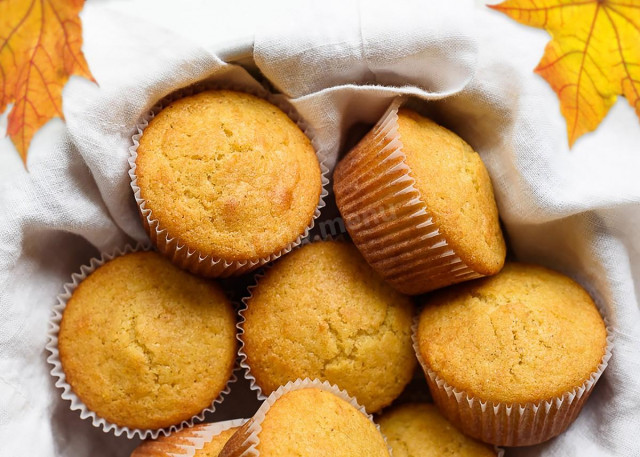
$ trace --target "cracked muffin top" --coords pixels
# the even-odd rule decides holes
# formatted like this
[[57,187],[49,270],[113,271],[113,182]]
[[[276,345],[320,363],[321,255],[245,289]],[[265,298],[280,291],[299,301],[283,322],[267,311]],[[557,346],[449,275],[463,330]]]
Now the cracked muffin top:
[[136,166],[137,182],[146,207],[152,211],[151,218],[158,221],[160,229],[166,229],[170,237],[205,256],[231,261],[257,260],[278,252],[296,240],[310,224],[318,204],[322,187],[320,166],[311,142],[295,123],[280,109],[264,100],[245,93],[220,90],[203,92],[177,100],[160,111],[144,130],[137,152]]
[[155,429],[176,424],[197,414],[219,396],[232,374],[236,351],[234,309],[218,285],[185,272],[172,265],[169,260],[154,252],[136,252],[116,258],[99,267],[78,285],[66,305],[60,326],[58,347],[67,382],[88,408],[109,422],[134,429]]
[[580,285],[560,273],[538,266],[514,263],[508,263],[500,273],[493,277],[477,280],[430,294],[420,315],[417,338],[420,353],[427,366],[452,386],[484,401],[511,403],[535,402],[554,398],[582,385],[597,369],[605,353],[607,335],[604,322],[590,296]]
[[267,396],[281,385],[299,378],[316,378],[336,384],[353,396],[370,412],[374,412],[391,403],[401,392],[412,376],[416,361],[411,342],[411,325],[414,307],[410,298],[401,294],[385,283],[366,262],[351,243],[326,241],[308,244],[292,252],[275,263],[259,281],[246,305],[243,341],[251,373]]
[[[226,457],[257,455],[261,457],[312,457],[319,456],[346,457],[391,457],[383,436],[370,418],[349,402],[331,392],[314,387],[306,387],[286,392],[275,400],[264,413],[260,413],[247,423],[227,442],[220,455]],[[253,433],[257,433],[257,442],[252,450],[247,450],[255,441]]]
[[444,417],[433,404],[421,403],[413,403],[398,406],[384,412],[377,420],[381,430],[393,452],[393,457],[410,457],[414,456],[427,457],[493,457],[497,455],[493,447],[465,435]]

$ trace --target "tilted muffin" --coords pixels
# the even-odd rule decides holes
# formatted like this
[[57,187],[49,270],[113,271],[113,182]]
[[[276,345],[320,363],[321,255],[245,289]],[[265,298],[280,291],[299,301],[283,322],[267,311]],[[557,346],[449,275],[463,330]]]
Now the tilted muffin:
[[321,456],[344,457],[389,457],[388,448],[383,437],[373,422],[355,403],[336,388],[306,380],[288,384],[272,394],[263,404],[254,417],[230,438],[219,457],[241,457],[250,455],[264,457],[312,457]]
[[135,252],[114,259],[99,267],[78,285],[64,308],[58,336],[59,356],[67,382],[86,407],[112,424],[133,429],[155,429],[167,427],[189,419],[211,405],[224,389],[232,374],[236,356],[235,315],[233,307],[217,284],[182,271],[156,252]]
[[605,325],[592,299],[582,287],[566,276],[539,266],[510,263],[498,275],[439,291],[429,296],[420,315],[416,338],[416,347],[425,369],[434,400],[444,415],[469,435],[497,445],[514,446],[537,444],[561,433],[574,420],[603,370],[609,357]]
[[490,178],[478,154],[463,140],[454,133],[411,110],[398,108],[392,107],[379,123],[337,166],[334,175],[334,189],[337,204],[351,237],[365,258],[380,275],[402,293],[419,294],[466,280],[497,273],[503,266],[506,253]]
[[[178,457],[182,456],[203,457],[218,457],[223,447],[230,438],[242,425],[241,421],[230,421],[230,423],[213,423],[201,424],[186,428],[166,436],[161,436],[157,439],[144,441],[132,452],[131,457]],[[231,423],[238,423],[232,427]]]
[[440,414],[434,404],[420,403],[401,405],[383,413],[377,421],[392,450],[394,457],[496,457],[497,453],[492,447],[464,435]]
[[352,244],[343,242],[325,241],[305,245],[276,262],[258,282],[247,302],[241,336],[244,346],[241,352],[246,355],[246,364],[259,387],[266,396],[289,381],[306,377],[327,380],[346,390],[372,413],[393,402],[411,379],[416,362],[411,340],[411,326],[414,307],[410,299],[391,288],[370,268]]
[[178,99],[161,110],[149,123],[139,140],[133,173],[136,178],[134,189],[139,188],[138,200],[144,224],[158,249],[182,267],[206,276],[225,276],[246,271],[259,265],[292,246],[309,229],[318,205],[322,189],[320,165],[310,140],[290,118],[277,107],[264,100],[249,94],[224,90],[212,90]]

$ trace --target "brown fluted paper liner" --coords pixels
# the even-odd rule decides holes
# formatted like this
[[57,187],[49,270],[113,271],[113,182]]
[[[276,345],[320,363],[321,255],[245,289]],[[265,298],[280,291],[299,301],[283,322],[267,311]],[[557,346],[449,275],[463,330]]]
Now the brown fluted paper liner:
[[79,410],[81,419],[90,419],[93,426],[97,427],[108,433],[112,431],[117,436],[124,434],[131,440],[136,436],[142,439],[150,438],[155,439],[161,434],[166,436],[187,427],[193,426],[195,422],[203,421],[205,413],[215,411],[217,404],[221,403],[226,395],[230,392],[231,384],[237,380],[235,371],[232,375],[224,389],[211,405],[189,419],[169,427],[158,429],[132,429],[128,427],[122,427],[109,422],[89,409],[74,392],[66,380],[66,376],[59,357],[58,338],[62,317],[68,301],[80,283],[99,267],[119,256],[139,251],[146,251],[152,248],[147,245],[138,244],[134,246],[128,245],[111,253],[103,253],[100,257],[91,259],[87,265],[82,265],[79,272],[71,275],[71,282],[64,284],[64,292],[57,297],[58,303],[54,306],[52,315],[49,323],[48,342],[45,348],[50,354],[46,360],[52,367],[49,373],[56,379],[55,384],[57,388],[62,389],[61,399],[71,401],[70,410]]
[[[266,89],[260,90],[216,83],[203,82],[175,92],[164,98],[147,113],[142,118],[136,126],[136,132],[133,136],[129,159],[131,185],[143,225],[153,244],[159,252],[166,256],[176,265],[193,273],[209,277],[225,277],[241,275],[272,261],[289,252],[303,241],[315,224],[315,220],[320,216],[320,211],[325,205],[324,199],[328,194],[327,187],[329,170],[326,165],[326,152],[315,138],[310,128],[302,121],[293,108],[281,97],[277,97],[267,92]],[[136,168],[137,151],[140,139],[149,123],[163,108],[176,100],[210,89],[223,89],[244,92],[266,100],[278,107],[292,119],[311,140],[320,164],[322,189],[317,207],[309,224],[297,238],[282,249],[268,256],[244,261],[227,261],[189,248],[178,238],[163,228],[147,206],[146,200],[142,198],[137,179]]]
[[450,247],[422,201],[409,170],[400,137],[397,130],[398,110],[403,103],[402,99],[395,100],[378,123],[338,165],[334,177],[334,189],[337,203],[347,228],[354,242],[370,265],[388,282],[402,293],[414,295],[483,276],[466,265]]
[[527,446],[542,443],[565,431],[578,415],[596,383],[605,369],[611,356],[612,342],[612,330],[607,324],[607,349],[598,367],[582,385],[557,397],[533,403],[516,404],[496,403],[489,401],[482,401],[452,386],[430,369],[420,353],[417,334],[419,317],[415,317],[412,329],[413,344],[418,360],[424,371],[434,401],[443,415],[466,434],[479,440],[499,446]]
[[223,432],[232,428],[241,426],[248,420],[244,419],[236,419],[228,421],[196,425],[165,437],[161,437],[156,440],[143,442],[131,455],[131,457],[193,457],[197,451],[202,449],[214,438]]

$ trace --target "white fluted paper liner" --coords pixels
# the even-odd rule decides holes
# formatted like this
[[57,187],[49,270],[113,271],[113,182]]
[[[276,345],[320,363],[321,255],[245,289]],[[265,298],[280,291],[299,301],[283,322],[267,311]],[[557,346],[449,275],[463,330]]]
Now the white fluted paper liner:
[[80,283],[99,267],[115,258],[134,252],[151,250],[151,245],[138,243],[134,246],[127,245],[123,248],[118,248],[114,253],[102,253],[100,257],[92,258],[87,265],[81,265],[79,273],[72,273],[71,281],[63,285],[64,292],[57,296],[57,303],[54,307],[49,323],[48,336],[48,341],[45,347],[50,354],[47,358],[47,362],[52,366],[50,373],[56,379],[55,386],[62,390],[61,399],[71,401],[70,410],[79,411],[81,419],[90,419],[93,425],[107,433],[113,431],[116,436],[126,434],[127,438],[131,439],[137,436],[142,439],[151,438],[155,439],[161,434],[166,435],[180,430],[186,426],[192,426],[197,421],[203,421],[206,413],[215,411],[217,404],[221,403],[226,395],[230,392],[231,384],[237,380],[235,369],[225,387],[209,407],[205,408],[198,414],[178,424],[159,429],[133,429],[116,425],[99,416],[88,408],[74,392],[66,380],[66,376],[60,360],[58,348],[58,336],[62,317],[68,301]]
[[[244,349],[245,345],[242,337],[244,334],[244,324],[246,320],[244,314],[248,307],[248,301],[253,297],[253,291],[271,266],[267,266],[264,270],[259,272],[254,275],[252,284],[247,289],[247,295],[241,299],[242,306],[240,308],[238,314],[238,321],[236,325],[237,331],[236,337],[239,343],[238,355],[239,357],[239,365],[243,372],[245,379],[249,381],[250,389],[256,392],[257,400],[264,401],[267,397],[263,392],[252,373],[250,366],[247,362],[248,357]],[[328,241],[344,241],[345,237],[341,235],[334,237],[329,234],[323,238],[316,234],[312,241],[305,240],[305,245],[309,242]],[[303,247],[301,245],[295,248]]]
[[166,437],[160,437],[155,441],[148,441],[141,444],[134,452],[131,457],[192,457],[208,443],[223,432],[236,427],[240,427],[246,423],[248,419],[235,419],[233,420],[203,424],[181,430]]
[[434,401],[444,416],[462,430],[465,434],[485,442],[500,446],[525,446],[541,443],[563,432],[576,418],[607,365],[610,358],[613,345],[613,331],[604,317],[607,334],[607,344],[605,352],[598,367],[583,384],[557,397],[537,402],[521,403],[508,403],[484,401],[452,386],[434,372],[423,359],[420,351],[418,337],[419,313],[414,319],[412,327],[412,339],[417,358],[426,375],[427,381]]
[[351,237],[369,264],[389,283],[401,292],[410,295],[414,295],[483,276],[465,264],[449,245],[420,196],[406,161],[406,157],[398,130],[398,109],[406,102],[402,97],[394,101],[377,124],[338,165],[335,175],[334,190],[338,206]]
[[246,320],[244,314],[248,307],[248,302],[253,295],[253,291],[257,286],[259,282],[264,276],[266,272],[262,271],[254,275],[253,282],[247,289],[249,295],[243,297],[241,301],[243,305],[238,312],[239,317],[236,325],[237,331],[237,339],[239,342],[239,348],[238,352],[239,360],[239,364],[243,372],[244,377],[249,381],[250,389],[256,392],[257,400],[263,401],[268,397],[264,395],[261,387],[257,383],[256,379],[251,372],[251,368],[247,362],[248,357],[244,350],[245,345],[242,337],[244,334],[244,324]]
[[[281,397],[287,393],[293,391],[308,388],[316,388],[333,394],[350,404],[359,411],[374,424],[377,430],[381,433],[390,455],[393,453],[387,443],[386,437],[382,433],[378,424],[373,421],[373,416],[367,413],[364,407],[358,404],[355,398],[351,396],[345,391],[332,384],[327,381],[313,380],[306,378],[289,382],[285,385],[280,387],[265,399],[261,406],[252,418],[236,433],[241,433],[243,440],[235,440],[235,444],[239,445],[240,449],[234,447],[232,456],[239,457],[259,456],[259,452],[257,448],[260,440],[259,435],[262,429],[261,425],[267,413],[273,404]],[[224,448],[221,456],[227,455]]]
[[[128,161],[130,168],[131,185],[143,224],[154,246],[177,265],[196,274],[211,277],[226,277],[243,274],[276,259],[289,252],[306,238],[320,215],[320,210],[326,205],[324,200],[328,193],[327,189],[329,169],[326,164],[327,151],[316,139],[311,130],[298,115],[291,105],[286,102],[282,96],[275,96],[265,89],[261,90],[230,84],[223,85],[219,83],[202,82],[174,92],[164,98],[142,117],[136,126],[136,133],[132,138],[133,145],[129,147],[130,155]],[[281,250],[268,256],[245,261],[228,261],[188,248],[178,237],[171,234],[154,217],[151,209],[147,207],[146,200],[141,197],[141,192],[137,181],[136,168],[137,150],[144,130],[157,113],[174,101],[209,89],[223,89],[244,92],[266,100],[279,108],[292,119],[310,140],[316,152],[320,165],[322,190],[313,217],[303,233]]]

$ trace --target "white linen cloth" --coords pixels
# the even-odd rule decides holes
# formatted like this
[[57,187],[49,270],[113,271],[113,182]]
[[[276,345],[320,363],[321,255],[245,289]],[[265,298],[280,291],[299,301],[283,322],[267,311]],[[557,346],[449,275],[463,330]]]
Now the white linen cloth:
[[[83,12],[84,52],[98,85],[74,76],[63,92],[65,123],[54,119],[37,134],[30,148],[27,173],[7,137],[0,141],[0,456],[126,456],[138,442],[103,433],[71,411],[54,387],[44,349],[50,311],[64,282],[90,257],[132,241],[145,240],[127,177],[128,146],[137,118],[167,93],[208,77],[250,78],[243,70],[225,64],[218,56],[224,42],[255,39],[254,61],[274,86],[292,98],[292,102],[330,151],[333,166],[350,130],[359,123],[374,123],[394,96],[403,92],[421,98],[435,118],[460,134],[480,153],[492,176],[500,213],[516,259],[544,264],[573,276],[590,290],[615,328],[614,356],[578,420],[561,436],[545,444],[506,453],[512,456],[640,456],[640,315],[638,297],[640,290],[640,179],[640,125],[624,99],[617,103],[597,131],[580,139],[570,151],[556,96],[542,79],[532,72],[549,37],[474,3],[399,1],[268,2],[222,5],[211,2],[137,1],[88,2]],[[6,113],[0,120],[0,131],[6,130]]]

